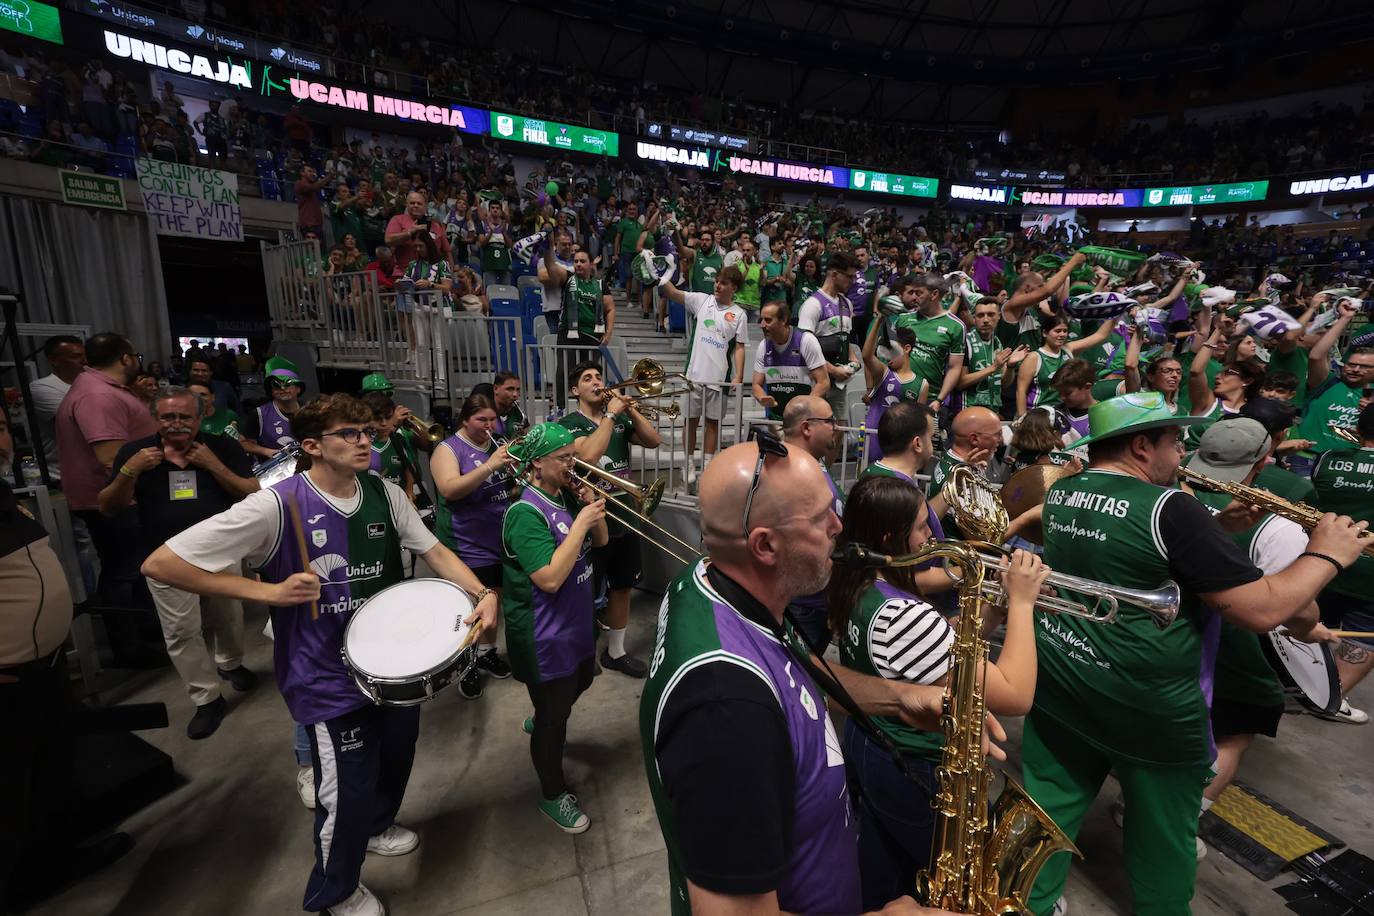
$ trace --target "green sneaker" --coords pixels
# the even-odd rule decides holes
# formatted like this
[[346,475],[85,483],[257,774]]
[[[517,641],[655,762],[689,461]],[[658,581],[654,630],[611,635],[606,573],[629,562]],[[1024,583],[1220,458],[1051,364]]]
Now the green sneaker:
[[540,809],[564,831],[571,834],[581,834],[590,828],[590,820],[577,804],[576,796],[566,792],[558,798],[553,800],[541,799],[538,804]]
[[525,717],[522,723],[522,731],[527,734],[532,734],[534,729],[534,720],[533,716]]

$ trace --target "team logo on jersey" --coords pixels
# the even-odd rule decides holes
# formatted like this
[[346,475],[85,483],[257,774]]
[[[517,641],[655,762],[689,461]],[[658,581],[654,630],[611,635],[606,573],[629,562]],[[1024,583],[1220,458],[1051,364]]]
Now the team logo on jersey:
[[325,514],[321,513],[310,517],[306,520],[308,524],[316,524],[323,518]]
[[815,701],[805,686],[801,686],[799,693],[802,706],[810,718],[814,721],[818,719],[818,713]]
[[367,526],[367,534],[369,538],[380,538],[385,536],[386,530],[386,526],[384,522],[370,523]]
[[317,547],[322,547],[326,546],[328,533],[326,529],[316,529],[311,531],[312,539],[312,543]]
[[724,313],[723,317],[726,323],[732,324],[739,318],[738,314],[732,311]]
[[558,531],[565,536],[569,534],[569,528],[566,523],[560,521],[555,525]]

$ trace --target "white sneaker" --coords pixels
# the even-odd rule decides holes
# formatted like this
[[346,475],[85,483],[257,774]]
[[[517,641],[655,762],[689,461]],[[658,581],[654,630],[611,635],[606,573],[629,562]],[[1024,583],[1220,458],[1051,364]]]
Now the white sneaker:
[[381,833],[368,839],[367,851],[386,856],[398,856],[406,854],[412,851],[419,845],[420,839],[416,832],[397,824],[394,824]]
[[1206,855],[1207,851],[1207,846],[1201,837],[1196,837],[1196,858],[1200,863]]
[[316,791],[312,766],[299,767],[296,783],[299,796],[305,807],[313,810],[316,806]]
[[1062,896],[1055,902],[1052,912],[1052,916],[1066,916],[1068,909],[1066,898]]
[[382,903],[373,893],[360,883],[353,894],[344,901],[331,907],[327,908],[326,912],[332,916],[385,916],[386,910]]
[[1369,715],[1364,711],[1353,707],[1343,698],[1340,707],[1337,711],[1330,713],[1312,711],[1312,715],[1326,720],[1351,724],[1366,724],[1369,720]]

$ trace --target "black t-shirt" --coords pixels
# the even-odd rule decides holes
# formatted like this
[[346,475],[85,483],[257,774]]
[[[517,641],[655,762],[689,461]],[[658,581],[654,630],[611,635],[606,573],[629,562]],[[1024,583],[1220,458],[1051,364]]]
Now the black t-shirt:
[[[190,465],[183,469],[165,460],[158,465],[140,474],[134,484],[142,547],[149,553],[173,536],[201,521],[230,508],[239,498],[224,489],[210,472]],[[196,441],[209,448],[232,473],[242,477],[252,477],[252,461],[238,443],[226,436],[197,434]],[[161,447],[160,435],[125,443],[114,459],[112,481],[122,466],[139,450],[152,446]],[[187,474],[195,486],[177,486],[177,498],[173,498],[173,474],[183,483]]]
[[1195,498],[1174,496],[1164,501],[1159,518],[1160,542],[1167,545],[1171,574],[1185,593],[1202,593],[1222,591],[1260,579],[1263,574],[1217,522],[1210,511]]
[[[700,664],[682,677],[662,710],[656,752],[659,771],[677,823],[677,838],[686,876],[696,885],[715,892],[740,895],[766,893],[779,887],[791,858],[795,794],[792,752],[785,718],[776,698],[760,678],[734,664]],[[706,572],[713,588],[746,617],[775,631],[777,627],[769,612],[739,585],[712,566]]]

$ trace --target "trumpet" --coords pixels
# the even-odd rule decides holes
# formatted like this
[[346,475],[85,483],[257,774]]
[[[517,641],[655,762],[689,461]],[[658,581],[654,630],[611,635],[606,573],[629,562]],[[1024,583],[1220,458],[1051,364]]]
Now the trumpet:
[[604,488],[598,485],[599,480],[625,493],[633,503],[634,507],[620,503],[614,503],[617,507],[655,530],[661,535],[675,542],[687,551],[688,559],[683,557],[665,543],[658,540],[628,523],[626,518],[610,511],[611,500],[607,504],[606,514],[686,566],[702,557],[700,551],[649,518],[663,497],[666,482],[660,478],[645,486],[640,486],[582,460],[574,458],[574,470],[570,474],[574,481],[604,495]]
[[[1323,515],[1323,511],[1307,504],[1287,501],[1264,489],[1242,484],[1217,480],[1180,466],[1178,473],[1180,478],[1202,488],[1225,494],[1245,504],[1256,507],[1293,522],[1309,531],[1316,527]],[[1364,556],[1374,556],[1374,542],[1363,549]],[[1360,536],[1367,538],[1371,537],[1371,532],[1365,530]]]
[[416,437],[434,444],[441,443],[446,436],[446,431],[442,424],[435,422],[426,422],[414,414],[408,414],[401,422],[401,426],[410,430]]
[[[1076,617],[1098,623],[1112,623],[1116,621],[1121,603],[1129,604],[1145,611],[1159,629],[1164,629],[1174,622],[1180,609],[1181,593],[1178,584],[1169,579],[1157,589],[1149,590],[1128,588],[1068,574],[1052,571],[1046,579],[1047,584],[1096,598],[1091,605],[1058,596],[1042,595],[1036,599],[1035,608],[1058,615]],[[975,550],[988,571],[1005,572],[1010,566],[1009,554],[997,545],[985,542],[967,541]],[[998,579],[990,576],[981,581],[981,593],[984,600],[996,607],[1006,607],[1007,600],[1004,588]],[[962,575],[947,558],[944,564],[946,573],[952,581],[960,581]]]

